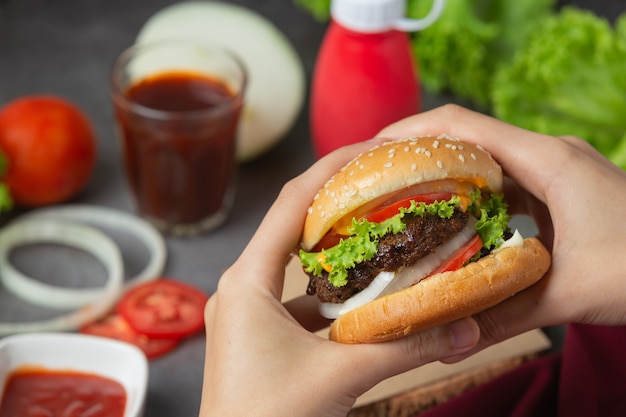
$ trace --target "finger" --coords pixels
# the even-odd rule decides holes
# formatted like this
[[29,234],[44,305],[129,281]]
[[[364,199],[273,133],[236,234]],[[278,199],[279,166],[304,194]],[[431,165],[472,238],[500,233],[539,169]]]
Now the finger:
[[[533,195],[529,193],[514,182],[505,177],[504,195],[509,207],[508,212],[513,215],[520,214],[529,215],[533,220],[538,232],[538,236],[544,245],[551,251],[553,244],[554,232],[552,220],[547,206]],[[524,234],[524,238],[529,236]]]
[[475,321],[471,318],[466,318],[459,321],[425,331],[390,342],[366,345],[351,346],[350,355],[343,359],[347,367],[358,367],[361,377],[357,383],[361,384],[356,388],[362,393],[383,380],[415,368],[422,365],[448,357],[462,354],[472,348],[479,341],[479,329]]
[[[561,169],[562,165],[554,161],[555,155],[561,155],[554,148],[560,146],[561,141],[553,137],[542,135],[519,128],[482,114],[474,112],[456,105],[448,105],[407,118],[389,126],[380,132],[379,136],[394,138],[407,136],[436,135],[444,133],[460,138],[468,142],[480,145],[487,149],[503,167],[505,171],[521,185],[545,202],[544,191],[551,175]],[[541,176],[537,175],[537,167],[542,167]]]
[[580,138],[574,136],[568,135],[558,137],[561,138],[560,139],[579,150],[590,157],[597,162],[607,167],[620,175],[624,175],[624,170],[617,166],[611,162],[588,142]]
[[292,317],[302,325],[306,330],[313,332],[323,329],[329,326],[332,320],[325,318],[319,314],[319,303],[315,297],[305,295],[305,296],[298,297],[283,303],[283,304]]
[[511,214],[529,214],[527,203],[528,193],[509,177],[504,177],[503,193],[508,206],[508,212]]
[[574,142],[577,150],[587,152],[589,145],[573,138],[564,139],[542,135],[519,128],[455,105],[448,105],[398,122],[381,131],[380,136],[393,137],[448,134],[482,146],[487,149],[502,166],[504,170],[518,185],[513,193],[510,187],[506,192],[507,201],[512,205],[512,212],[530,214],[539,228],[540,236],[547,246],[551,246],[553,235],[551,218],[545,204],[547,200],[546,192],[550,187],[550,182],[563,174],[562,167],[571,162],[567,160],[572,153],[562,151]]
[[276,297],[280,298],[284,276],[284,268],[288,258],[298,244],[307,211],[315,195],[325,182],[344,165],[358,154],[370,148],[373,145],[365,142],[342,148],[330,154],[316,163],[304,173],[288,182],[282,189],[276,200],[269,210],[258,229],[238,260],[239,264],[245,264],[248,269],[249,274],[243,274],[241,279],[248,277],[254,280],[254,285],[262,285],[269,289]]
[[550,275],[546,274],[538,283],[494,307],[477,314],[473,316],[480,329],[480,340],[472,349],[460,355],[443,360],[448,363],[456,362],[474,354],[488,347],[523,333],[534,329],[552,326],[567,322],[570,316],[570,312],[564,308],[555,311],[554,306],[558,297],[557,290],[549,286]]

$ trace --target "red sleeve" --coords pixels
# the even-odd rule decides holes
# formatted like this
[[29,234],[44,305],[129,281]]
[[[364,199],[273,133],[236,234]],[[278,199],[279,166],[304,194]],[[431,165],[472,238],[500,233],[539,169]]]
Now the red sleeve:
[[626,327],[606,327],[582,325],[569,325],[561,354],[543,357],[525,364],[512,371],[497,378],[420,415],[420,417],[457,417],[463,415],[474,415],[482,417],[538,417],[547,416],[622,417],[626,416]]

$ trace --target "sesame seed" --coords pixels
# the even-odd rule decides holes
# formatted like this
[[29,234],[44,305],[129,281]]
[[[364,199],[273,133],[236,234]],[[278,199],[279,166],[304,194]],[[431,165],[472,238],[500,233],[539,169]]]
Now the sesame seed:
[[410,151],[410,147],[408,146],[406,146],[402,149],[406,152],[409,152]]
[[362,164],[361,164],[357,167],[359,167],[359,169],[363,170],[364,169],[364,165]]
[[427,157],[431,157],[431,155],[432,155],[430,151],[427,150],[424,152]]
[[307,212],[309,215],[312,214],[313,210],[312,206],[311,208],[310,206],[307,210]]
[[435,148],[435,149],[439,147],[439,141],[437,140],[436,139],[433,143],[433,148]]
[[390,168],[394,165],[392,164],[394,163],[388,162],[384,164],[384,167],[389,168]]
[[417,166],[414,162],[411,166],[411,171],[415,171],[417,168]]
[[444,134],[440,134],[437,138],[439,139],[443,139],[456,142],[460,141],[460,139],[456,137],[450,135],[446,133],[442,133]]
[[325,211],[321,211],[320,213],[320,217],[324,218],[325,216],[326,218],[326,214]]
[[443,167],[443,163],[439,160],[438,159],[436,163],[437,165],[441,170]]
[[471,153],[470,156],[473,160],[476,160],[477,158],[475,154],[473,153]]
[[463,154],[459,154],[459,158],[461,162],[465,162],[465,159]]

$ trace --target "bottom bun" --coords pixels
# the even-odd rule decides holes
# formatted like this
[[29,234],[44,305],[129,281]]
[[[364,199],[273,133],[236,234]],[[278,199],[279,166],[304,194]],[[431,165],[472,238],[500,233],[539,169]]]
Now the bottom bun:
[[460,319],[478,313],[499,303],[537,282],[549,269],[551,261],[550,254],[537,238],[526,238],[522,246],[510,247],[489,255],[458,270],[434,275],[406,289],[384,296],[339,317],[331,324],[329,339],[344,343],[371,343],[392,340]]

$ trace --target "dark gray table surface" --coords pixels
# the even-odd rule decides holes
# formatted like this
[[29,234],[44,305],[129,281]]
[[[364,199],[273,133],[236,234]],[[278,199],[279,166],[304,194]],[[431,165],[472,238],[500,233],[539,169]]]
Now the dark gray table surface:
[[[163,7],[177,2],[171,0],[0,0],[0,106],[12,99],[27,94],[50,93],[66,97],[85,111],[93,123],[98,138],[98,159],[93,177],[87,188],[72,203],[91,204],[133,212],[132,204],[122,169],[108,90],[108,72],[114,57],[122,50],[132,44],[139,30],[148,18]],[[305,108],[295,126],[277,146],[262,156],[240,167],[236,203],[228,221],[223,227],[203,237],[187,239],[167,238],[168,260],[164,274],[190,282],[211,293],[215,290],[221,272],[234,261],[249,239],[285,181],[300,173],[314,161],[310,144],[307,112]],[[174,353],[151,362],[146,417],[176,417],[196,415],[200,402],[204,349],[203,336],[185,341]],[[310,77],[316,55],[325,27],[294,6],[292,0],[240,0],[232,2],[248,6],[274,22],[294,44]],[[17,314],[27,316],[35,313],[20,311],[15,302],[0,287],[0,321]],[[81,273],[102,278],[102,271],[91,260],[74,258],[70,275]],[[129,274],[141,266],[141,251],[132,243],[123,245]],[[610,15],[624,9],[624,3],[608,1],[594,6]],[[32,257],[18,254],[15,261],[34,274],[41,273],[36,262],[27,261]],[[424,108],[431,108],[450,100],[446,98],[425,95]],[[46,258],[47,248],[39,248],[42,258]]]
[[[133,207],[121,164],[108,87],[108,75],[111,64],[117,54],[132,44],[140,28],[154,13],[175,1],[169,0],[67,0],[57,1],[35,0],[0,0],[0,105],[22,95],[48,93],[63,96],[84,110],[93,123],[98,138],[98,159],[93,177],[88,186],[72,203],[91,204],[133,212]],[[303,112],[293,129],[274,149],[240,168],[236,202],[227,224],[212,233],[198,238],[183,239],[167,238],[168,259],[164,274],[195,284],[210,294],[215,290],[221,272],[234,261],[253,233],[284,182],[301,172],[314,160],[310,145],[306,112]],[[151,362],[146,416],[157,417],[197,416],[200,400],[205,338],[198,336],[185,342],[171,354]],[[262,1],[249,0],[233,2],[248,6],[273,21],[296,47],[309,77],[324,28],[308,15],[296,8],[291,1]],[[72,258],[72,265],[55,266],[73,275],[85,274],[93,280],[103,279],[103,270],[89,260]],[[0,287],[0,320],[39,314],[30,309],[26,311]],[[43,273],[37,269],[46,268],[55,260],[32,262],[32,251],[14,261],[36,276]],[[141,267],[141,261],[134,253],[138,249],[131,244],[125,247],[124,257],[129,269]],[[42,248],[35,253],[45,258],[49,252]]]

